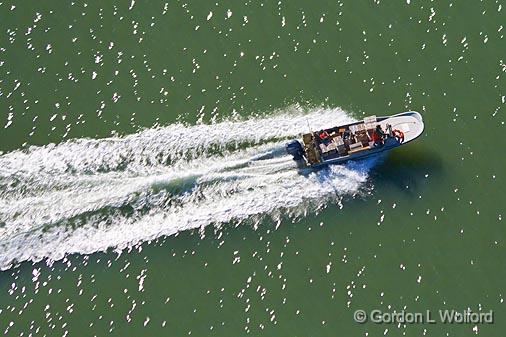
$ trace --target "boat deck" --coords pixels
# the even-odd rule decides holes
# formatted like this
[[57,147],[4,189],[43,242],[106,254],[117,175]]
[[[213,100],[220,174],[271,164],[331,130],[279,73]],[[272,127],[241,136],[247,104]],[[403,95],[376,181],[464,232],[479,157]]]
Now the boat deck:
[[[408,142],[416,138],[423,132],[424,125],[419,113],[415,112],[408,112],[388,117],[378,117],[374,116],[368,117],[361,121],[342,126],[334,127],[316,132],[308,133],[303,135],[303,146],[306,159],[309,165],[318,165],[333,162],[338,162],[365,156],[369,153],[381,152]],[[404,132],[404,139],[402,142],[392,137],[392,135],[385,140],[383,146],[375,146],[372,140],[373,133],[377,125],[381,126],[384,132],[388,131],[387,125],[391,125],[392,129]]]

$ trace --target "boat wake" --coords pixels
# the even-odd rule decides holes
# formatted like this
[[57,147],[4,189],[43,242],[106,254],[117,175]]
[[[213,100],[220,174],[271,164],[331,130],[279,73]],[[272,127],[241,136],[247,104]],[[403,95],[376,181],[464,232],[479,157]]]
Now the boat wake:
[[316,211],[332,202],[340,202],[344,196],[360,193],[364,188],[369,169],[374,165],[375,159],[326,168],[319,171],[301,170],[284,150],[285,141],[306,131],[309,123],[313,129],[350,122],[351,118],[340,109],[315,109],[308,112],[293,107],[269,117],[260,117],[239,121],[226,121],[209,125],[193,125],[174,124],[166,127],[149,129],[124,137],[101,139],[77,139],[61,143],[11,152],[0,156],[0,269],[4,270],[21,261],[58,260],[72,253],[88,254],[113,248],[119,251],[145,241],[191,229],[233,222],[254,221],[266,216],[276,219],[283,215],[301,216],[310,211]]

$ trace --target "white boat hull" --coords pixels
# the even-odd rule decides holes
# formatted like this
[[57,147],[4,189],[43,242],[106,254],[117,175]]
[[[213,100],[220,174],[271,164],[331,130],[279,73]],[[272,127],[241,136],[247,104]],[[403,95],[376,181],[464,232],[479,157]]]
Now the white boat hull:
[[[410,142],[419,137],[424,132],[424,125],[422,117],[418,112],[410,111],[391,116],[377,117],[375,124],[380,125],[383,130],[387,130],[387,125],[391,125],[392,130],[400,130],[404,138],[401,140],[394,137],[387,137],[382,146],[371,146],[359,152],[349,153],[332,158],[323,158],[320,151],[321,160],[310,162],[307,149],[302,151],[299,155],[293,157],[304,162],[306,166],[315,167],[319,167],[334,164],[340,164],[352,160],[359,160],[385,152]],[[360,124],[362,122],[358,122],[350,125]]]

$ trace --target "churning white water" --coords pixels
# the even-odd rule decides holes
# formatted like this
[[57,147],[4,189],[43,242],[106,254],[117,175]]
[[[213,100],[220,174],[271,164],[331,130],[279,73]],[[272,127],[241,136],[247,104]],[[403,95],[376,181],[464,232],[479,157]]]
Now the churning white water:
[[339,202],[343,196],[358,193],[366,180],[374,159],[312,171],[308,169],[300,169],[284,150],[285,141],[306,132],[309,125],[315,130],[348,122],[353,120],[341,109],[315,109],[305,113],[292,108],[268,117],[259,117],[241,121],[226,121],[209,125],[190,126],[179,124],[150,129],[121,138],[93,139],[78,139],[55,145],[50,145],[12,152],[0,156],[0,269],[7,269],[15,262],[45,259],[56,260],[73,253],[87,254],[112,248],[120,250],[144,241],[190,229],[265,216],[277,217],[283,214],[298,215],[321,208],[330,202]]

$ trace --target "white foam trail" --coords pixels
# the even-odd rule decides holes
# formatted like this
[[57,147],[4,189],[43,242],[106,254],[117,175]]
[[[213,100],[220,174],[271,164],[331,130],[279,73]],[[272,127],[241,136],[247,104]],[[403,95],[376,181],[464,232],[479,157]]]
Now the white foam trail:
[[30,148],[26,151],[16,151],[0,156],[0,269],[7,269],[16,261],[37,261],[45,258],[56,260],[73,253],[87,254],[112,248],[119,250],[147,240],[189,229],[268,215],[272,217],[285,212],[296,215],[323,207],[330,201],[339,202],[344,195],[357,193],[364,184],[374,160],[332,167],[316,172],[301,172],[284,150],[284,139],[308,131],[308,121],[314,130],[351,121],[350,117],[340,109],[318,109],[305,113],[293,107],[284,112],[265,118],[259,117],[243,121],[227,121],[210,125],[185,126],[181,124],[147,130],[122,138],[72,140],[61,144]]
[[83,174],[122,169],[145,171],[147,166],[162,163],[169,163],[181,157],[202,157],[212,150],[239,147],[243,144],[253,143],[295,136],[307,130],[309,125],[314,129],[319,129],[329,125],[334,125],[351,121],[350,117],[338,109],[317,109],[305,114],[300,108],[294,106],[272,116],[264,118],[256,118],[240,121],[225,121],[215,124],[204,124],[188,126],[179,123],[160,128],[148,129],[138,133],[121,138],[93,139],[81,139],[73,140],[57,145],[53,144],[42,147],[32,147],[25,151],[14,151],[1,157],[0,166],[0,176],[16,175],[29,176],[42,173],[57,174],[65,172]]

